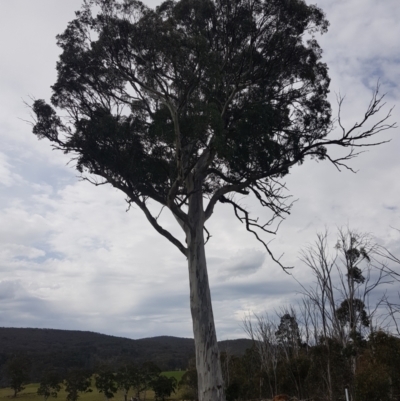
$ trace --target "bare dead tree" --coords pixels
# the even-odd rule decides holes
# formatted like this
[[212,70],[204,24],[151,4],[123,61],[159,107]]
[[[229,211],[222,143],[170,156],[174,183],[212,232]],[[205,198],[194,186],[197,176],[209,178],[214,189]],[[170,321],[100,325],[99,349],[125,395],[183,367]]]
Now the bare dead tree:
[[[374,257],[374,263],[380,263],[381,268],[392,278],[394,282],[400,283],[400,258],[393,254],[390,250],[383,246],[378,246],[376,252],[378,257],[380,257],[380,260],[376,260]],[[388,322],[390,332],[395,334],[400,337],[400,291],[396,291],[397,299],[395,300],[385,295],[384,299],[382,302],[386,309],[385,322],[390,321],[390,323]],[[392,228],[400,233],[399,229],[392,227]]]
[[278,393],[277,382],[277,370],[279,355],[278,340],[276,334],[278,327],[276,323],[269,319],[268,315],[253,315],[256,320],[255,324],[254,324],[251,316],[247,316],[243,321],[243,327],[245,331],[253,341],[254,344],[261,361],[261,366],[264,371],[268,372],[272,372],[273,378],[272,382],[270,373],[267,375],[268,379],[268,384],[270,389],[271,395]]
[[[303,314],[313,323],[320,322],[320,330],[314,326],[314,332],[320,331],[324,340],[328,355],[331,353],[329,339],[336,339],[344,349],[351,347],[355,350],[360,337],[364,337],[376,327],[373,323],[379,315],[378,311],[387,301],[386,293],[377,291],[378,287],[382,289],[394,283],[392,272],[383,258],[383,249],[373,241],[371,235],[358,232],[347,228],[338,230],[338,239],[331,253],[328,246],[328,231],[317,235],[316,242],[301,252],[301,260],[310,268],[316,280],[314,286],[308,287],[302,285],[302,291],[307,300]],[[330,359],[328,356],[326,369],[328,393],[333,397]],[[351,358],[351,369],[354,376],[357,366],[356,352]],[[311,314],[316,310],[320,313],[320,321]]]

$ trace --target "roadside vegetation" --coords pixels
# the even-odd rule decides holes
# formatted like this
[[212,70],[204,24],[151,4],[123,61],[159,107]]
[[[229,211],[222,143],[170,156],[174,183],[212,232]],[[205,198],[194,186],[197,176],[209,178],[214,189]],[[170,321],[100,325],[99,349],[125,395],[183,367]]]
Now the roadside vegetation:
[[226,360],[226,373],[227,399],[252,398],[270,398],[274,395],[284,393],[295,396],[300,400],[325,400],[329,401],[344,400],[346,390],[351,401],[396,401],[400,399],[400,332],[398,323],[400,314],[399,272],[400,260],[381,246],[375,243],[371,235],[343,228],[337,232],[336,240],[331,241],[327,232],[318,235],[315,242],[302,251],[301,258],[313,278],[309,284],[300,283],[299,302],[294,305],[287,305],[276,312],[275,316],[267,315],[249,316],[244,322],[245,329],[254,342],[254,349],[241,361],[231,357]]

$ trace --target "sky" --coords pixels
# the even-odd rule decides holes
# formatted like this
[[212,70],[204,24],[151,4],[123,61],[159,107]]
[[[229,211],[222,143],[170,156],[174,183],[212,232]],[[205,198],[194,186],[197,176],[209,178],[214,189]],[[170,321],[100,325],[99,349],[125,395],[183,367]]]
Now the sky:
[[[56,45],[55,36],[63,31],[80,6],[81,0],[0,0],[0,326],[86,330],[136,339],[161,335],[192,337],[187,262],[175,247],[153,230],[139,210],[132,207],[128,212],[123,194],[108,186],[95,187],[81,180],[66,156],[52,149],[47,140],[40,141],[31,133],[30,110],[26,105],[32,98],[49,99],[56,76],[55,66],[60,52]],[[295,279],[307,286],[313,283],[311,272],[299,259],[300,251],[315,241],[317,232],[328,230],[333,254],[337,228],[347,227],[371,234],[377,242],[400,257],[400,183],[400,129],[396,128],[381,134],[381,138],[391,142],[367,150],[349,164],[357,173],[346,170],[338,172],[332,164],[307,160],[302,166],[294,166],[285,180],[289,195],[295,200],[291,215],[283,222],[276,236],[266,237],[276,255],[283,255],[282,262],[294,267],[289,276],[270,259],[262,246],[234,217],[229,207],[218,205],[208,227],[212,235],[206,249],[217,336],[219,340],[245,337],[242,320],[250,314],[274,313],[284,306],[296,303],[301,299],[301,288]],[[395,105],[390,122],[400,122],[400,10],[398,0],[322,0],[316,3],[325,11],[330,24],[329,32],[318,39],[332,78],[329,98],[337,114],[336,94],[346,95],[341,117],[347,128],[362,119],[378,79],[387,102],[381,116]],[[251,200],[243,199],[243,203],[262,219],[268,219],[268,212]],[[173,220],[163,211],[162,224],[174,232],[179,232]],[[144,3],[152,7],[160,3],[153,0]],[[392,285],[389,291],[392,295],[399,289]]]

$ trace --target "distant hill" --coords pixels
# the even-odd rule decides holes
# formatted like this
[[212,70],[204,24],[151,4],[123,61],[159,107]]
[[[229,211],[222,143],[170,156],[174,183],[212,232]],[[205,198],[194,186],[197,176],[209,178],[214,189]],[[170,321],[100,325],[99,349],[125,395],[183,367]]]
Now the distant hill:
[[[51,368],[57,369],[62,373],[71,368],[78,367],[93,370],[97,364],[106,362],[116,367],[127,362],[134,362],[139,365],[148,361],[154,362],[163,370],[185,369],[190,358],[194,356],[194,339],[164,336],[134,340],[85,331],[75,331],[48,329],[20,328],[0,328],[0,378],[4,378],[4,366],[7,360],[13,355],[20,353],[27,355],[31,362],[31,372],[32,380],[38,380],[44,370]],[[228,352],[233,355],[243,355],[246,349],[251,347],[251,340],[245,339],[219,341],[220,350]]]

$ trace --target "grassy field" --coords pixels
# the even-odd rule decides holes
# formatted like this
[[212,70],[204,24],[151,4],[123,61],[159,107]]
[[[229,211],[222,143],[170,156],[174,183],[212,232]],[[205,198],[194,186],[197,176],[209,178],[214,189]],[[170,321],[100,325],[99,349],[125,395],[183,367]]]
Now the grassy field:
[[[36,383],[26,384],[24,390],[18,394],[16,400],[21,401],[43,401],[43,397],[37,395],[38,384]],[[92,379],[92,392],[83,394],[80,395],[79,401],[106,401],[104,395],[97,390],[94,385],[94,379]],[[0,400],[12,400],[13,390],[9,388],[0,388]],[[185,371],[171,371],[161,373],[168,377],[174,376],[179,382]],[[48,401],[58,401],[56,400],[64,401],[66,398],[66,394],[64,390],[59,391],[58,398],[49,398]],[[123,401],[124,399],[123,392],[119,391],[111,401]],[[182,392],[177,388],[177,392],[171,396],[170,400],[181,400],[180,394]],[[146,400],[150,401],[154,400],[154,393],[150,390],[146,392]],[[128,401],[132,394],[128,394]]]
[[178,383],[180,381],[185,372],[186,371],[168,371],[166,372],[162,372],[162,375],[164,375],[168,377],[175,377]]

